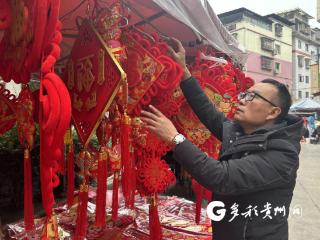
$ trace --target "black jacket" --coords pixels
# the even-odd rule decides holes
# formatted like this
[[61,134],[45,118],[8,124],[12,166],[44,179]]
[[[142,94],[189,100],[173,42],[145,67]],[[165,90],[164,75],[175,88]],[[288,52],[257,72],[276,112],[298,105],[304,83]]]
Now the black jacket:
[[[223,201],[227,213],[223,220],[218,222],[213,222],[213,240],[288,240],[288,228],[287,219],[296,179],[296,175],[299,164],[300,140],[302,135],[303,120],[297,117],[289,115],[282,123],[274,125],[270,128],[261,128],[249,135],[243,134],[241,127],[234,122],[227,119],[224,114],[219,112],[203,92],[195,78],[192,77],[182,82],[180,86],[188,102],[200,120],[222,143],[221,153],[218,161],[207,156],[188,140],[176,146],[174,150],[174,158],[201,184],[213,192],[213,201]],[[229,222],[233,216],[231,209],[234,204],[238,204],[238,215],[233,221]],[[258,217],[253,210],[251,217],[242,215],[250,209],[250,205],[257,210]],[[277,211],[275,208],[285,209],[286,213]]]

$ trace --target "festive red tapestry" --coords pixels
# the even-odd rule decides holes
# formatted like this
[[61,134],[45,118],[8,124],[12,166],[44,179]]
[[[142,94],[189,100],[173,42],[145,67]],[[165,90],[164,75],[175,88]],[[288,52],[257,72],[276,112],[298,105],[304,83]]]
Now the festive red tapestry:
[[126,75],[113,55],[112,55],[99,34],[88,20],[84,20],[80,30],[79,36],[75,43],[72,51],[70,60],[67,65],[64,79],[68,87],[72,102],[72,115],[74,123],[81,141],[86,146],[90,138],[98,126],[102,116],[110,106],[120,86],[121,82],[125,79]]
[[5,89],[4,85],[0,85],[0,135],[4,134],[6,132],[11,129],[14,125],[16,120],[15,111],[16,97],[12,94],[11,94],[9,90]]

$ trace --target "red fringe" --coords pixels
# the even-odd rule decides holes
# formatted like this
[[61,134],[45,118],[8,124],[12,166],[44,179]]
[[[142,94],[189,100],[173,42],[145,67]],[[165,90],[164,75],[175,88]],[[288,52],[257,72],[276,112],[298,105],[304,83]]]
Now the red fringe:
[[43,240],[48,240],[59,239],[58,226],[57,220],[55,215],[54,214],[52,215],[47,217],[44,225],[40,239]]
[[119,178],[119,173],[117,172],[114,173],[113,188],[112,205],[112,221],[116,221],[118,217],[118,205],[119,207],[118,198]]
[[194,180],[192,182],[192,188],[196,196],[196,203],[195,216],[195,220],[196,224],[199,224],[200,222],[201,211],[202,203],[204,188],[199,183]]
[[67,199],[67,204],[69,208],[73,205],[74,201],[74,151],[73,144],[70,144],[68,148],[67,160],[68,168],[67,183],[68,181]]
[[120,138],[121,148],[121,159],[123,167],[122,176],[122,189],[125,201],[125,203],[126,207],[133,208],[134,202],[135,185],[134,166],[133,159],[130,155],[130,144],[129,146],[130,132],[129,117],[125,114],[123,117],[122,122],[120,128],[120,134],[121,140]]
[[78,199],[78,203],[77,216],[75,234],[75,239],[80,240],[85,239],[87,230],[87,215],[88,195],[88,189],[87,180],[84,180],[84,182],[80,187],[80,189]]
[[149,223],[150,235],[150,239],[155,240],[161,240],[162,238],[162,233],[161,226],[159,218],[158,210],[156,201],[156,196],[154,196],[149,207]]
[[101,147],[99,155],[98,166],[97,188],[96,207],[95,226],[104,226],[106,222],[106,199],[107,183],[106,185],[107,177],[107,153],[105,147]]
[[33,202],[32,181],[32,175],[31,162],[29,149],[25,149],[24,154],[24,218],[25,230],[28,231],[32,230],[34,227],[34,211]]
[[202,200],[203,198],[202,191],[196,194],[196,215],[195,220],[196,224],[199,224],[200,222],[201,214]]

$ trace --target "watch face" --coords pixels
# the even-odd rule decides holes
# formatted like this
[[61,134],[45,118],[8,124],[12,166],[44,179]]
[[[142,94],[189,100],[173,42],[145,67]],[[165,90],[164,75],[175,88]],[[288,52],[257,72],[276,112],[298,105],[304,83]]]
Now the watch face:
[[175,144],[178,144],[184,141],[185,139],[185,138],[182,134],[178,134],[175,138],[174,140]]

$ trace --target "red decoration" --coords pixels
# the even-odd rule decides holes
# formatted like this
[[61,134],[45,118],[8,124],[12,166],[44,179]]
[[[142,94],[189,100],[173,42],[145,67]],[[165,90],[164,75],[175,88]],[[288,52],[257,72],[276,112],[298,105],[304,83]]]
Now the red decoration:
[[86,238],[87,226],[87,211],[88,199],[88,195],[89,185],[87,184],[88,178],[84,180],[80,187],[78,199],[77,218],[76,224],[75,235],[75,239],[81,240]]
[[[32,0],[28,1],[24,0],[16,0],[10,2],[11,14],[5,14],[5,22],[3,27],[6,27],[0,46],[0,51],[2,55],[0,62],[0,74],[4,81],[8,82],[12,79],[17,83],[28,83],[30,79],[30,72],[35,71],[40,67],[41,54],[46,45],[44,45],[45,38],[51,41],[51,33],[53,33],[55,28],[58,15],[60,0]],[[11,15],[11,22],[9,21]],[[48,14],[49,12],[53,14]]]
[[173,184],[175,182],[175,178],[169,167],[164,160],[158,160],[157,158],[151,157],[146,157],[146,158],[142,160],[139,164],[138,173],[138,181],[142,186],[145,192],[150,193],[160,193],[164,191],[169,184]]
[[71,58],[67,66],[64,78],[72,98],[72,115],[75,126],[80,139],[83,144],[87,145],[92,135],[98,126],[105,112],[110,106],[120,86],[121,81],[125,79],[125,74],[117,61],[106,46],[103,40],[99,34],[88,20],[84,20],[79,33],[79,36],[75,43],[71,54]]
[[106,202],[107,182],[106,184],[107,178],[107,159],[108,159],[106,147],[102,146],[100,148],[98,163],[98,167],[97,188],[96,208],[96,212],[95,225],[98,226],[104,226],[106,221]]
[[162,236],[161,225],[159,219],[159,215],[157,205],[157,199],[156,194],[151,198],[151,202],[149,206],[149,223],[150,235],[150,239],[157,240],[162,240]]
[[0,84],[0,135],[2,135],[13,127],[16,121],[15,109],[15,105],[17,100],[15,96],[11,94],[9,90],[5,89],[5,87],[4,86]]
[[24,156],[24,214],[25,228],[28,232],[34,228],[33,202],[32,183],[32,173],[31,164],[30,151],[33,147],[34,141],[34,135],[35,129],[33,117],[34,113],[34,103],[32,94],[28,86],[24,86],[19,96],[16,113],[17,115],[17,123],[19,138],[20,143],[25,147]]
[[67,159],[68,168],[67,181],[68,185],[67,196],[67,204],[69,208],[73,205],[74,201],[74,151],[73,144],[70,144],[68,148]]
[[122,35],[122,43],[126,46],[127,54],[127,59],[123,63],[124,68],[128,76],[129,99],[128,104],[128,114],[139,114],[141,109],[143,105],[148,105],[151,101],[151,97],[157,95],[157,89],[153,84],[160,75],[164,68],[160,62],[149,52],[144,48],[142,44],[144,43],[147,45],[151,44],[147,40],[143,39],[139,34],[135,33],[126,33]]
[[134,161],[130,153],[130,144],[131,132],[131,128],[130,124],[131,120],[127,114],[125,113],[122,118],[120,129],[121,156],[122,166],[123,164],[122,179],[122,188],[125,200],[126,206],[133,209],[134,203],[135,189],[136,185],[135,182],[136,178],[135,173],[135,166]]
[[8,0],[4,0],[0,2],[0,29],[3,30],[9,27],[11,23],[11,8]]
[[112,220],[115,221],[117,220],[118,214],[118,210],[119,204],[118,199],[119,179],[119,173],[121,166],[121,147],[118,143],[118,145],[114,145],[110,151],[109,152],[110,162],[111,168],[114,173],[113,186],[112,206]]

